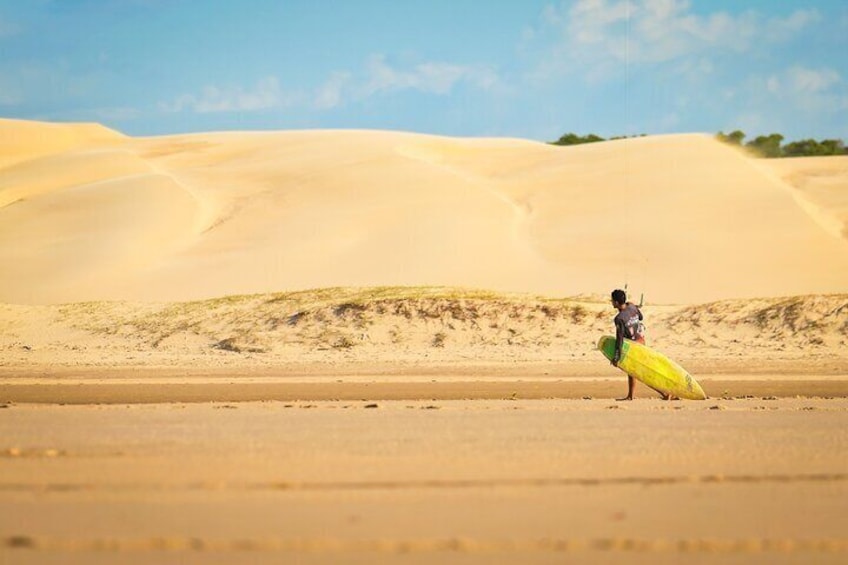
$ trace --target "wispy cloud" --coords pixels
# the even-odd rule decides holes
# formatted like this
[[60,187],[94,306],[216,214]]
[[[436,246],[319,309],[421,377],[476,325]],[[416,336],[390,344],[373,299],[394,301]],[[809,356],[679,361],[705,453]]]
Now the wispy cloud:
[[838,72],[829,68],[809,68],[801,66],[794,66],[781,73],[768,78],[767,82],[769,90],[777,100],[787,107],[806,113],[820,115],[836,115],[848,107],[848,88]]
[[819,93],[827,90],[841,81],[839,73],[832,69],[813,69],[797,66],[789,69],[786,73],[786,78],[790,87],[797,92],[802,93]]
[[315,94],[313,103],[314,107],[320,110],[332,109],[341,105],[344,101],[344,95],[345,89],[349,87],[352,77],[350,72],[345,71],[343,72],[333,72],[324,84],[318,88]]
[[[778,99],[799,98],[807,97],[840,95],[840,90],[845,91],[844,84],[840,75],[836,70],[829,68],[810,68],[802,66],[793,66],[778,73],[773,74],[764,79],[765,90],[772,96]],[[752,76],[748,86],[750,91],[759,91],[763,90],[762,80]]]
[[548,38],[549,61],[543,69],[545,73],[577,71],[625,62],[629,64],[660,63],[683,60],[688,58],[742,53],[785,40],[821,18],[815,10],[799,9],[788,16],[768,18],[752,11],[734,15],[719,11],[701,16],[693,12],[689,0],[581,0],[549,7],[543,11],[539,28],[531,37]]
[[320,110],[331,109],[347,103],[360,102],[375,96],[385,96],[405,91],[414,91],[437,96],[449,95],[461,85],[483,90],[493,89],[501,83],[498,74],[492,67],[480,65],[462,65],[448,62],[428,61],[405,67],[391,64],[385,55],[377,54],[369,57],[360,72],[340,71],[332,73],[323,85],[316,90],[313,97],[313,107]]
[[805,10],[801,9],[796,11],[786,18],[776,18],[766,21],[765,36],[772,41],[779,41],[797,33],[822,19],[820,15],[816,10]]
[[499,84],[499,77],[494,69],[484,66],[461,65],[442,62],[425,62],[406,68],[391,65],[383,55],[375,55],[368,58],[363,69],[357,72],[347,70],[331,72],[323,84],[311,90],[311,96],[307,97],[304,92],[298,93],[285,91],[276,77],[272,76],[261,79],[252,87],[207,85],[198,92],[182,94],[169,101],[159,102],[159,109],[166,112],[185,112],[204,113],[227,112],[247,112],[294,107],[306,107],[315,110],[329,110],[350,103],[360,102],[371,97],[411,90],[434,95],[448,95],[461,84],[484,90],[492,89]]
[[459,83],[466,83],[484,90],[492,88],[498,81],[497,73],[491,68],[484,66],[471,66],[440,62],[427,62],[418,64],[406,69],[397,68],[390,65],[382,54],[370,57],[367,66],[368,79],[361,90],[363,95],[368,96],[378,93],[405,90],[414,90],[439,95],[449,94]]
[[220,86],[210,85],[203,87],[199,94],[184,94],[179,96],[172,101],[160,103],[160,109],[171,112],[191,111],[197,113],[237,112],[247,112],[264,110],[291,105],[294,96],[286,94],[280,86],[279,81],[276,77],[271,76],[260,79],[252,88],[244,88],[240,86]]
[[795,65],[766,76],[752,76],[731,91],[730,99],[732,107],[740,108],[742,112],[733,127],[751,128],[765,133],[765,128],[774,131],[783,124],[800,119],[808,124],[817,121],[834,123],[831,120],[844,120],[844,112],[848,107],[848,85],[837,71],[828,67],[810,67]]

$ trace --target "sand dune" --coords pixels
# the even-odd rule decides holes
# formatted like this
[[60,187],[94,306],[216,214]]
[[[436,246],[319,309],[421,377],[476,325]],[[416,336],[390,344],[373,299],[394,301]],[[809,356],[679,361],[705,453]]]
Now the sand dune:
[[30,160],[38,157],[91,146],[101,146],[105,147],[115,144],[121,144],[126,138],[120,133],[95,123],[85,123],[69,125],[6,119],[0,119],[0,166],[7,166],[18,162]]
[[802,202],[802,206],[820,218],[819,222],[833,234],[837,234],[844,238],[848,238],[848,159],[841,157],[811,157],[764,161],[768,166],[795,190],[796,197]]
[[704,135],[660,136],[565,148],[522,140],[446,138],[394,132],[340,131],[212,133],[133,139],[95,125],[64,125],[2,120],[0,152],[0,302],[33,304],[94,300],[171,301],[335,286],[442,285],[561,295],[604,292],[627,282],[655,302],[695,303],[724,298],[843,292],[848,290],[848,241],[844,235],[847,157],[826,160],[826,180],[818,173],[820,160],[775,164],[750,159]]

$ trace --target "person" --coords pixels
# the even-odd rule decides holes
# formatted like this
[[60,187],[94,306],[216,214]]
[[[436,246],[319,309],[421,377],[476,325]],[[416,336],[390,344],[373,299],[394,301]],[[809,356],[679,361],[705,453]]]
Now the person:
[[[623,343],[625,339],[645,344],[645,337],[644,318],[640,308],[627,301],[625,290],[617,289],[611,293],[611,303],[618,311],[614,319],[616,334],[615,352],[611,364],[617,367],[621,358]],[[627,396],[617,400],[628,401],[634,399],[635,383],[635,378],[628,373],[628,391]],[[674,399],[671,395],[662,391],[654,389],[666,400]]]

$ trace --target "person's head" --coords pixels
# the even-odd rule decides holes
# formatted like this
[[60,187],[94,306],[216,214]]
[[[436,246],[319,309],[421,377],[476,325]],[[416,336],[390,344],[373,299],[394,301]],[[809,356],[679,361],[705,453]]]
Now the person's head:
[[627,299],[625,291],[620,289],[617,289],[611,292],[611,300],[614,307],[619,308],[623,307],[626,303]]

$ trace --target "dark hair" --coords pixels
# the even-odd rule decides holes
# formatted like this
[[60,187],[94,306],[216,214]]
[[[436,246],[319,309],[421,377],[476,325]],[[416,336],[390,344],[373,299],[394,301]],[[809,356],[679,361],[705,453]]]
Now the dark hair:
[[621,304],[625,304],[627,299],[625,291],[619,289],[615,289],[611,294],[612,300],[616,302]]

